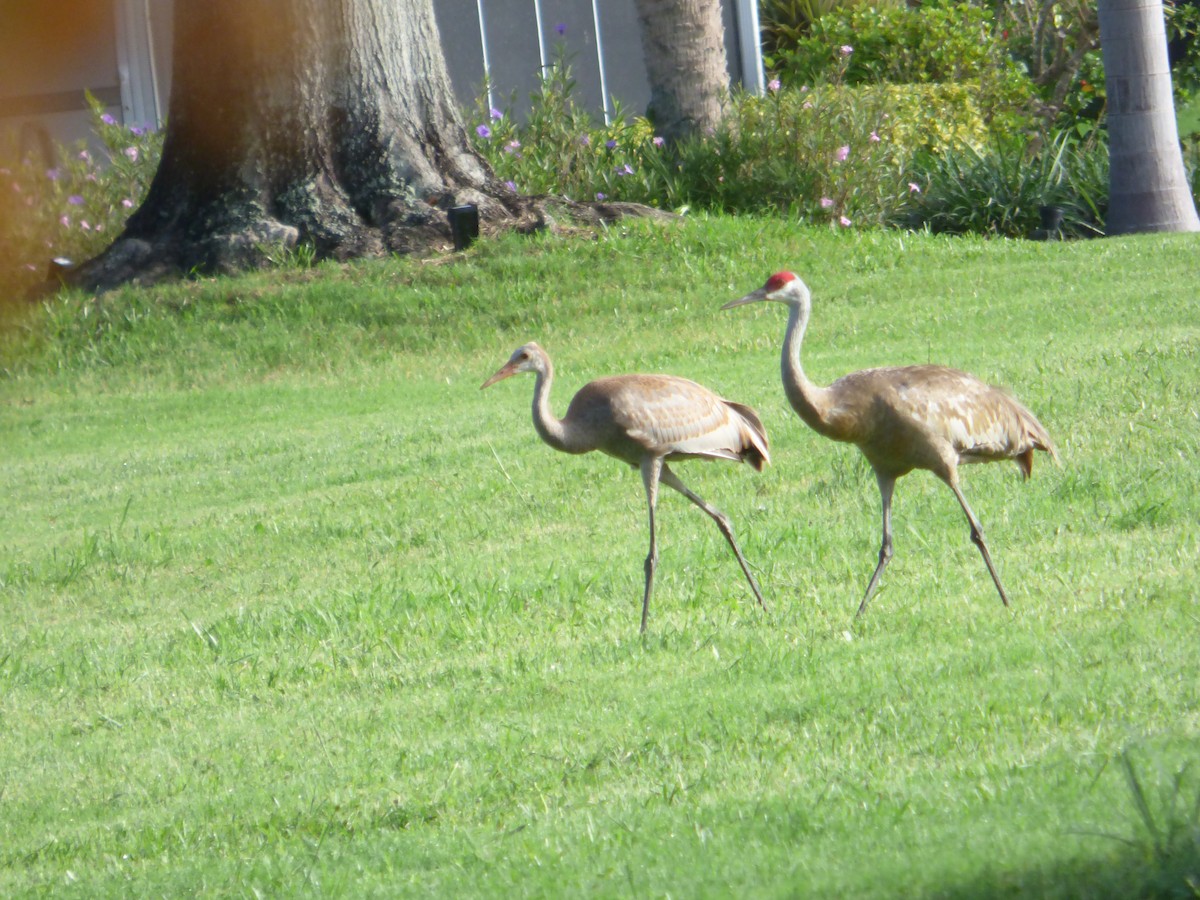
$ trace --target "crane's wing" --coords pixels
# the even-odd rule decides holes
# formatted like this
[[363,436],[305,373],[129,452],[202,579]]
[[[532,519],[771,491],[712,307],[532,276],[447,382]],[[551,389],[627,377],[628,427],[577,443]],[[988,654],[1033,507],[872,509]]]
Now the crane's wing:
[[686,379],[662,375],[628,375],[602,379],[585,386],[573,400],[567,417],[590,421],[593,429],[599,430],[605,419],[612,425],[605,440],[599,441],[599,448],[623,459],[650,453],[668,458],[707,457],[749,462],[759,470],[769,462],[769,444],[764,426],[755,412],[747,406],[726,401],[702,386]]
[[878,382],[886,381],[893,412],[900,418],[909,418],[930,433],[948,441],[963,463],[1015,459],[1026,477],[1031,470],[1033,450],[1045,450],[1057,461],[1057,453],[1046,430],[1029,410],[1006,391],[958,370],[939,366],[928,365],[869,370],[858,374]]

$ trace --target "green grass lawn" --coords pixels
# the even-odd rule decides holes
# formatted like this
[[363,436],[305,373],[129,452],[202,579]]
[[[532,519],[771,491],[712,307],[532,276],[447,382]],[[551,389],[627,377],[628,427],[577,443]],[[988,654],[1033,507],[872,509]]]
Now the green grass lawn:
[[[1069,897],[1194,896],[1200,889],[1200,317],[1195,236],[1148,236],[1059,245],[806,230],[775,220],[738,219],[617,227],[594,240],[504,239],[442,261],[397,260],[269,273],[63,301],[7,333],[0,405],[0,896],[820,896]],[[775,305],[719,311],[784,266],[802,273],[815,294],[805,367],[819,383],[867,365],[941,361],[1010,387],[1049,427],[1064,466],[1039,461],[1026,484],[1012,465],[964,468],[965,487],[1014,602],[1003,609],[951,493],[926,472],[901,480],[895,499],[896,556],[866,617],[853,618],[879,547],[878,489],[858,450],[818,438],[789,410],[778,380],[784,312]],[[530,377],[478,388],[519,344],[536,338],[557,363],[556,412],[586,380],[623,371],[668,371],[758,408],[771,436],[775,464],[759,475],[742,466],[680,463],[681,477],[729,515],[771,609],[763,615],[713,523],[670,491],[659,501],[660,569],[646,638],[637,635],[647,530],[639,475],[603,456],[566,457],[541,444],[530,423]]]

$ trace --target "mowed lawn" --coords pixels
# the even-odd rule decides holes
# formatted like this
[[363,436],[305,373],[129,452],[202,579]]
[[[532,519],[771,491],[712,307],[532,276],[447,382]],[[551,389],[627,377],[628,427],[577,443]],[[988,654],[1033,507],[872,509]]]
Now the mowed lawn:
[[[800,229],[786,222],[748,218],[623,225],[592,238],[501,239],[456,256],[280,271],[54,302],[46,314],[8,327],[0,401],[0,895],[147,896],[1127,897],[1194,896],[1200,885],[1200,244],[1195,236],[1152,236],[1060,244]],[[801,273],[815,294],[804,367],[819,384],[863,366],[936,361],[1006,386],[1035,411],[1059,445],[1061,469],[1040,454],[1028,483],[1012,464],[964,467],[963,480],[1014,604],[1003,608],[951,493],[927,472],[901,479],[895,501],[896,555],[865,618],[853,617],[879,551],[879,492],[859,452],[811,433],[787,406],[778,378],[785,311],[774,304],[719,310],[782,267]],[[728,513],[770,607],[762,613],[713,522],[669,490],[659,499],[659,575],[645,638],[638,633],[647,527],[640,477],[607,456],[564,456],[539,441],[530,422],[531,377],[478,389],[518,345],[536,338],[556,361],[555,411],[587,380],[624,371],[664,371],[693,378],[761,412],[775,461],[761,476],[744,466],[690,462],[675,467],[687,484]]]

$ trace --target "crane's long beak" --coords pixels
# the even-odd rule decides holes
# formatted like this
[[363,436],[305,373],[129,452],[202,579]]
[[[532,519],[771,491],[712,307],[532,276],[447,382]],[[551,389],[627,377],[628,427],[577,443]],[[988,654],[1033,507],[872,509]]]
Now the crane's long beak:
[[742,305],[765,300],[766,298],[766,289],[760,288],[738,299],[728,302],[721,307],[722,311]]
[[503,366],[494,374],[481,385],[481,390],[486,388],[497,382],[517,374],[518,369],[515,363],[510,361]]

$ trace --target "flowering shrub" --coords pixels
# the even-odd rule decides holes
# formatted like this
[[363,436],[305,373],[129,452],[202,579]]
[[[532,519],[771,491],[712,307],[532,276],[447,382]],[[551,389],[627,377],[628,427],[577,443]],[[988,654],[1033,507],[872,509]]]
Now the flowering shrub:
[[73,148],[56,148],[56,159],[35,159],[12,148],[0,148],[0,305],[24,294],[45,280],[50,259],[62,257],[78,263],[99,253],[120,232],[126,219],[142,200],[157,167],[161,149],[161,136],[147,129],[120,125],[89,95],[98,147],[80,143]]
[[478,102],[470,129],[475,145],[490,162],[497,176],[512,190],[523,194],[557,194],[576,200],[611,199],[654,204],[662,190],[661,171],[664,164],[664,143],[644,118],[628,118],[619,105],[609,126],[597,125],[575,100],[575,86],[566,58],[560,53],[553,65],[548,66],[525,122],[518,125],[510,113]]
[[[714,133],[668,149],[644,118],[626,121],[619,111],[611,126],[596,125],[575,101],[569,69],[560,58],[546,74],[526,122],[519,125],[509,113],[478,103],[470,130],[476,145],[492,165],[498,177],[515,191],[564,195],[576,200],[607,199],[637,201],[668,208],[695,207],[726,212],[780,211],[842,227],[884,222],[909,193],[906,163],[916,152],[961,144],[983,146],[989,133],[969,86],[947,85],[847,87],[836,83],[789,89],[773,78],[765,98],[741,94],[732,97],[724,124]],[[856,51],[848,42],[833,49],[840,71],[845,71]]]
[[672,193],[690,204],[730,212],[780,210],[807,220],[840,226],[880,224],[888,220],[909,194],[907,165],[916,153],[948,143],[985,141],[986,129],[973,106],[958,103],[960,88],[931,85],[912,90],[902,86],[851,87],[827,84],[793,89],[777,87],[765,97],[740,96],[735,99],[725,124],[713,138],[692,142],[679,148],[679,161],[672,178]]
[[[826,82],[853,84],[946,84],[971,85],[984,118],[1004,134],[1029,127],[1035,87],[1021,66],[1009,56],[1002,41],[992,39],[996,29],[991,8],[946,0],[935,0],[915,6],[904,4],[885,6],[863,3],[842,5],[825,13],[812,23],[806,34],[795,36],[789,45],[782,47],[768,60],[786,86]],[[853,55],[843,52],[848,45],[853,45]]]

